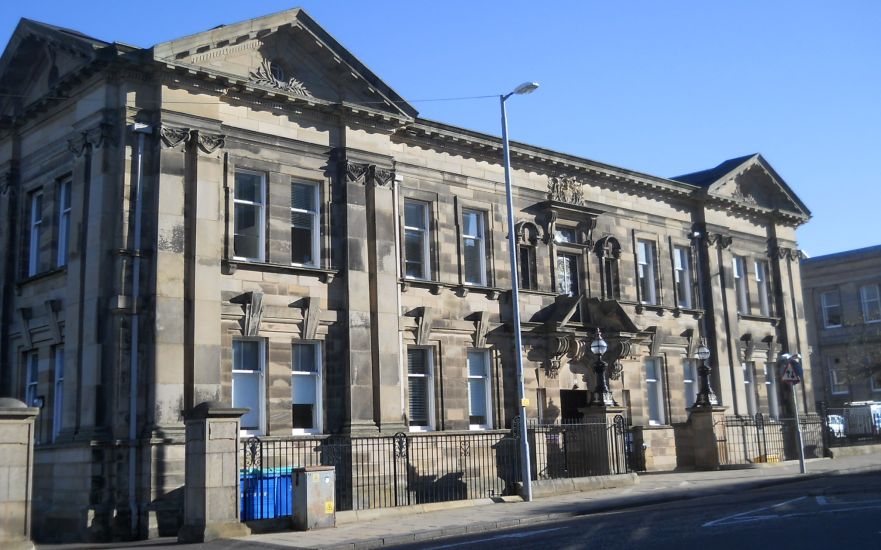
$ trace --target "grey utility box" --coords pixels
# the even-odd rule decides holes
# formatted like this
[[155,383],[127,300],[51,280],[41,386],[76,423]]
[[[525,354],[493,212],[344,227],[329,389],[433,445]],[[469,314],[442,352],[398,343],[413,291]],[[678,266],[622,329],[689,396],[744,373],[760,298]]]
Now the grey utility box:
[[293,528],[297,530],[308,530],[329,527],[335,527],[335,468],[331,466],[313,466],[294,469],[292,483],[292,514]]

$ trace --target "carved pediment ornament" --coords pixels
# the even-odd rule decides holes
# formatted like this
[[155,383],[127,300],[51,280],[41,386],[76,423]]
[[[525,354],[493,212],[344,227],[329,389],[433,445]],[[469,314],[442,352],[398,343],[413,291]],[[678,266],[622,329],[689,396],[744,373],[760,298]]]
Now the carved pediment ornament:
[[294,78],[290,78],[286,81],[277,79],[273,72],[272,63],[267,60],[263,60],[257,70],[249,73],[250,81],[256,84],[281,90],[287,92],[306,97],[311,95],[304,84],[300,81]]
[[371,165],[364,163],[357,163],[346,161],[346,178],[348,183],[365,183],[368,170]]
[[163,125],[159,127],[159,135],[165,148],[173,148],[178,146],[178,145],[187,143],[191,137],[191,128],[176,128]]
[[583,205],[583,196],[582,185],[578,182],[574,176],[560,175],[562,176],[553,176],[549,177],[548,186],[548,196],[550,200],[569,203],[575,205]]
[[738,181],[734,181],[734,188],[732,192],[732,198],[739,201],[752,205],[756,205],[757,201],[753,195],[747,192],[745,192],[742,183]]
[[795,248],[777,246],[773,249],[772,256],[776,255],[780,259],[785,259],[787,258],[793,261],[797,261],[803,258],[804,254],[799,250]]

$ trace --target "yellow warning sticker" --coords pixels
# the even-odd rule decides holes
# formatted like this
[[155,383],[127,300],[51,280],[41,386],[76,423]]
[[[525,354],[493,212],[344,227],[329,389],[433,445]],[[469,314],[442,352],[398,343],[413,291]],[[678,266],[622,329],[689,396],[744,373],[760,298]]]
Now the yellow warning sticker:
[[325,512],[326,514],[330,514],[334,513],[334,502],[332,501],[326,501],[325,504]]
[[310,476],[310,481],[313,483],[318,483],[320,480],[320,474],[318,473],[311,473]]

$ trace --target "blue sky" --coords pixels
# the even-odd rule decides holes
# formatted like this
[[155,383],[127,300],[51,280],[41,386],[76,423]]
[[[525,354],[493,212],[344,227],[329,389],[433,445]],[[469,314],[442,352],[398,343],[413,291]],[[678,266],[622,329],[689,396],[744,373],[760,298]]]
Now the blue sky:
[[154,0],[148,3],[95,0],[80,3],[35,0],[5,5],[0,15],[0,42],[6,43],[21,16],[71,28],[102,39],[146,47],[173,38],[297,6],[301,7],[421,112],[420,116],[499,135],[498,100],[415,101],[502,93],[528,79],[542,83],[538,92],[508,102],[511,138],[656,175],[668,177],[714,166],[725,159],[760,151],[813,212],[813,219],[799,230],[800,247],[813,256],[881,243],[878,226],[881,186],[881,1],[744,1],[732,2],[680,1],[463,1],[290,1]]

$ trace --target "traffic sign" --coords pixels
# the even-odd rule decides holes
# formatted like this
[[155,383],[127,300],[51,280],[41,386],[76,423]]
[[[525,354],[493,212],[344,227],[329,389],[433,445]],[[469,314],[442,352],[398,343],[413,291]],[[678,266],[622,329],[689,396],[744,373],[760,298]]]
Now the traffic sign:
[[780,378],[782,382],[790,384],[798,384],[801,380],[793,364],[787,361],[781,373]]

